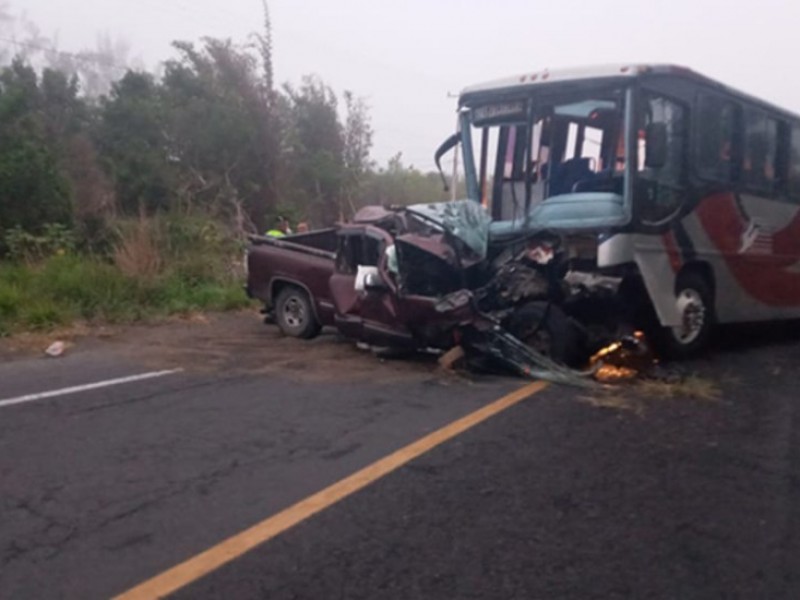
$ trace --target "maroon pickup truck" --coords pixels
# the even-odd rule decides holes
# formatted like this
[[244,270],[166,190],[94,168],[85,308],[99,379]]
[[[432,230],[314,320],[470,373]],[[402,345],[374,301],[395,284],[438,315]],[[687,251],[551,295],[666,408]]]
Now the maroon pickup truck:
[[527,375],[568,382],[583,380],[562,364],[577,363],[586,358],[587,331],[561,309],[563,290],[557,261],[543,261],[537,257],[553,255],[552,240],[529,239],[489,244],[489,217],[477,202],[462,201],[397,208],[367,207],[357,213],[352,222],[330,229],[279,238],[252,236],[248,256],[248,294],[264,303],[265,311],[287,336],[314,338],[324,326],[335,326],[341,334],[374,347],[446,350],[459,345],[469,354],[487,358]]
[[[437,263],[454,258],[452,249],[440,239],[419,235],[416,241],[412,235],[395,239],[385,226],[399,214],[373,208],[361,212],[353,222],[333,229],[279,238],[252,237],[248,260],[248,294],[263,302],[267,311],[286,335],[309,339],[318,334],[323,326],[333,325],[346,336],[374,346],[412,348],[452,347],[453,321],[465,318],[463,313],[442,310],[440,294],[436,294],[429,282],[434,282],[443,292],[455,292],[462,288],[456,268],[446,273],[436,273]],[[396,267],[395,247],[399,244],[415,263],[411,273],[401,273]],[[443,255],[437,259],[436,251]]]

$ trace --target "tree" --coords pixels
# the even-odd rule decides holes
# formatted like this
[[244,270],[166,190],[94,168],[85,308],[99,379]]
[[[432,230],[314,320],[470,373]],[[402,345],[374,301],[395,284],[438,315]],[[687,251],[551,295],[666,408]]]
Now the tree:
[[75,53],[59,50],[57,37],[50,38],[42,34],[37,25],[28,19],[25,13],[15,14],[9,9],[7,2],[0,2],[0,37],[6,40],[0,40],[0,63],[4,63],[12,57],[20,58],[38,70],[48,69],[62,73],[69,79],[75,79],[80,85],[83,97],[95,100],[108,93],[113,82],[126,72],[129,61],[130,45],[122,38],[113,38],[107,34],[98,35],[94,48],[85,48]]
[[77,79],[80,83],[84,97],[96,100],[109,93],[115,81],[128,71],[130,47],[128,42],[120,38],[113,38],[107,34],[98,35],[94,49],[85,48],[76,53],[59,51],[57,41],[42,37],[34,43],[28,42],[43,58],[44,64],[51,69],[57,70]]
[[182,184],[186,193],[205,205],[243,206],[257,227],[264,228],[266,216],[276,205],[280,152],[280,123],[270,102],[268,84],[259,76],[257,58],[245,48],[238,47],[227,41],[208,39],[200,51],[190,44],[176,44],[181,58],[167,63],[164,79],[164,98],[169,117],[170,151],[182,173]]
[[371,177],[372,130],[366,103],[347,91],[341,116],[336,93],[318,77],[306,76],[297,88],[289,85],[276,89],[274,80],[272,26],[266,0],[262,0],[264,13],[263,32],[251,36],[246,45],[208,38],[197,44],[175,42],[176,56],[164,64],[163,76],[120,68],[127,62],[128,46],[107,36],[98,39],[96,51],[60,52],[56,41],[45,38],[23,17],[12,15],[0,0],[0,31],[9,31],[29,55],[27,61],[16,60],[0,73],[0,228],[18,224],[35,229],[48,222],[73,223],[85,234],[112,215],[198,209],[225,218],[234,217],[241,230],[248,222],[263,231],[278,212],[322,226],[350,216],[360,203]]
[[70,189],[69,182],[59,168],[58,146],[53,144],[48,132],[52,125],[46,118],[46,99],[35,71],[18,59],[0,72],[0,230],[18,226],[34,232],[39,231],[48,223],[67,223],[71,222]]
[[449,200],[449,194],[444,191],[440,177],[436,172],[424,173],[410,166],[406,167],[402,160],[402,153],[398,153],[388,160],[386,168],[369,172],[364,183],[358,204],[362,206],[366,204],[399,205],[405,205]]
[[79,95],[79,81],[76,75],[69,76],[62,72],[44,68],[41,79],[42,114],[50,147],[58,154],[59,169],[68,182],[72,193],[72,210],[74,223],[85,240],[93,245],[106,220],[115,210],[115,197],[113,185],[100,166],[100,162],[92,137],[95,127],[95,111]]
[[271,102],[274,96],[273,42],[271,18],[268,6],[266,0],[262,0],[262,7],[264,15],[263,33],[256,33],[252,35],[255,42],[256,49],[260,56],[263,73],[263,77],[264,87],[267,94],[267,100]]
[[362,190],[365,178],[372,165],[369,156],[372,145],[372,139],[373,133],[366,104],[363,99],[355,97],[352,92],[346,91],[344,95],[346,110],[346,119],[344,129],[344,144],[343,149],[344,173],[342,194],[344,205],[340,211],[342,217],[351,216],[355,213],[357,199]]
[[167,132],[160,87],[151,74],[129,71],[122,79],[113,84],[110,96],[102,100],[97,142],[107,171],[114,181],[120,210],[128,214],[137,214],[141,208],[153,211],[170,207],[174,194],[176,178],[171,159],[167,151]]
[[343,129],[338,116],[338,101],[332,89],[316,77],[306,76],[298,90],[286,84],[285,88],[290,104],[290,116],[287,161],[292,170],[291,187],[286,197],[289,202],[300,206],[319,225],[331,225],[340,219],[342,212],[340,202],[344,178],[344,150]]

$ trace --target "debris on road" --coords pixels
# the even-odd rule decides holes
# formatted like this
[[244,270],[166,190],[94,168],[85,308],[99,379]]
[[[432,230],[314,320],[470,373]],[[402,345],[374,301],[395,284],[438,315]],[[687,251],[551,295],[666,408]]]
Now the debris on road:
[[451,370],[457,367],[462,362],[466,355],[465,349],[461,346],[455,346],[440,356],[438,360],[440,367],[446,370]]
[[61,357],[65,352],[67,348],[67,344],[62,341],[54,341],[45,351],[46,356],[53,358]]

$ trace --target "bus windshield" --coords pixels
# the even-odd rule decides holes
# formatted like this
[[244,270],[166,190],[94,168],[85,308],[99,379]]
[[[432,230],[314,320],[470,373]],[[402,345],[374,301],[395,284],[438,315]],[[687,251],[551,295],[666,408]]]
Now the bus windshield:
[[545,201],[556,196],[564,199],[568,196],[588,200],[613,197],[621,208],[623,200],[626,158],[625,95],[621,89],[606,89],[599,91],[587,90],[543,97],[529,96],[516,99],[486,100],[463,108],[462,132],[465,149],[466,173],[469,190],[490,210],[493,220],[518,228],[527,224],[533,211]]

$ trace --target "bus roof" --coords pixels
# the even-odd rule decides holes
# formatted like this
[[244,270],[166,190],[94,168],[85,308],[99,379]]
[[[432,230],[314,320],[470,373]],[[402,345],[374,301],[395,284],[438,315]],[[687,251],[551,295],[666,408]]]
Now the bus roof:
[[767,109],[800,120],[799,115],[751,95],[737,90],[685,67],[671,64],[639,64],[625,63],[618,64],[535,71],[495,80],[467,87],[460,94],[459,103],[463,104],[474,97],[480,97],[486,94],[521,91],[551,84],[575,82],[579,81],[596,82],[631,79],[651,75],[670,75],[690,79],[713,87],[720,91],[761,106]]

